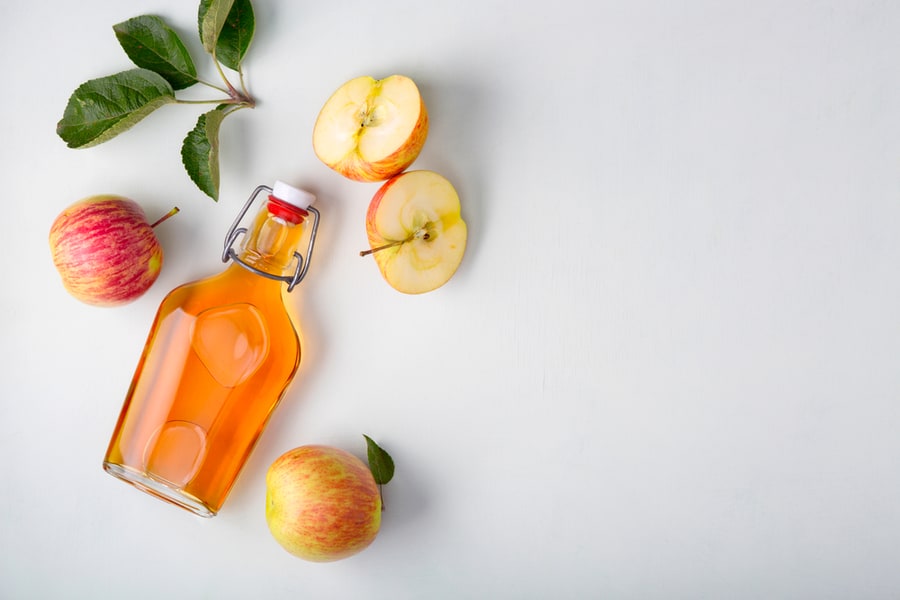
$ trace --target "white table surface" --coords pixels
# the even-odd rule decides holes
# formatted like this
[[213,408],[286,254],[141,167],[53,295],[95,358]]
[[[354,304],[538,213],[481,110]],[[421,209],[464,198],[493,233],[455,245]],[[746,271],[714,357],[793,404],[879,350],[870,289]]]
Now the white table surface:
[[[246,59],[247,82],[260,105],[226,120],[222,133],[222,197],[217,204],[202,195],[182,171],[178,150],[201,108],[167,106],[121,137],[93,149],[69,150],[54,132],[69,95],[80,82],[130,67],[110,27],[139,13],[158,13],[185,35],[203,72],[213,77],[195,39],[196,4],[174,0],[6,3],[0,9],[0,58],[4,203],[0,418],[0,598],[896,598],[900,592],[900,320],[900,3],[872,1],[637,1],[520,3],[486,0],[301,2],[256,0],[257,37]],[[314,264],[293,302],[308,338],[303,367],[219,516],[206,521],[146,496],[102,473],[100,463],[155,309],[169,288],[220,269],[221,240],[244,199],[255,186],[279,178],[316,191],[323,218]],[[318,110],[333,90],[353,76],[405,73],[419,82],[431,115],[431,133],[415,168],[439,170],[457,186],[470,236],[464,263],[446,287],[416,298],[394,292],[356,251],[365,248],[364,212],[378,185],[347,182],[317,161],[309,139]],[[271,539],[264,520],[265,469],[281,452],[306,443],[328,443],[364,456],[363,432],[380,441],[397,462],[381,533],[369,550],[337,564],[310,564],[290,556]],[[66,294],[51,263],[46,237],[53,218],[68,204],[97,192],[130,195],[156,216],[177,204],[183,212],[158,229],[167,257],[157,284],[138,302],[110,310],[83,305]]]

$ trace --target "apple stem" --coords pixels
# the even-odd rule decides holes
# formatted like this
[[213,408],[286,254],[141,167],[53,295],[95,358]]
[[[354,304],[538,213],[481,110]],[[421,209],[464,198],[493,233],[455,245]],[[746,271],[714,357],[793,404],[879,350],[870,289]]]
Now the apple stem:
[[384,245],[360,252],[360,256],[363,257],[374,253],[383,250],[400,245],[406,242],[408,240],[401,240],[399,241],[395,241]]
[[379,484],[379,491],[381,502],[381,509],[383,513],[386,509],[384,501],[383,489],[383,485]]
[[424,226],[415,232],[406,239],[396,241],[364,251],[359,252],[361,257],[362,257],[393,247],[403,244],[412,240],[415,238],[419,238],[425,240],[429,240],[431,236]]
[[164,215],[151,225],[151,228],[154,228],[161,223],[178,213],[181,210],[177,206],[172,208],[169,212]]

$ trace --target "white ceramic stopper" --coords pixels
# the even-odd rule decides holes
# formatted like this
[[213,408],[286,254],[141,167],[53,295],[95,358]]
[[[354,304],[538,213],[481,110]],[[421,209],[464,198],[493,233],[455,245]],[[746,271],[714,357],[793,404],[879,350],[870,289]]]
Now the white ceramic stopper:
[[277,198],[294,206],[305,210],[316,201],[316,196],[310,192],[296,188],[282,181],[276,181],[274,185],[272,195]]

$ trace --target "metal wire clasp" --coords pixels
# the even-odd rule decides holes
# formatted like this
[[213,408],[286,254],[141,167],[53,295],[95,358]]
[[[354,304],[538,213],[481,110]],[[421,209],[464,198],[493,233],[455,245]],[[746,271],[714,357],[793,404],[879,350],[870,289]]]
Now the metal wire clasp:
[[294,252],[297,264],[292,276],[284,276],[276,275],[262,271],[246,263],[240,259],[233,246],[239,236],[247,232],[247,227],[239,227],[240,223],[259,194],[263,192],[272,193],[272,188],[265,185],[259,185],[253,192],[243,206],[229,230],[224,241],[224,249],[222,257],[223,262],[233,260],[245,268],[259,275],[270,279],[282,281],[288,284],[287,291],[290,292],[305,276],[311,262],[319,220],[319,211],[311,206],[306,209],[313,215],[312,225],[310,231],[306,259],[298,252]]

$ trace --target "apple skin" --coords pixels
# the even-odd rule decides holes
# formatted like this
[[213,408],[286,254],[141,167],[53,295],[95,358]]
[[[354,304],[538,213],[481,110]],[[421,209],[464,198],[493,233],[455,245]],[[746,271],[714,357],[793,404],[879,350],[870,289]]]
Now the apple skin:
[[[314,127],[313,144],[314,150],[322,162],[346,178],[361,182],[376,182],[386,180],[408,168],[418,157],[426,141],[429,129],[429,118],[425,103],[412,80],[404,75],[393,75],[386,78],[378,80],[370,76],[361,76],[346,82],[329,98],[318,116]],[[401,80],[416,90],[418,102],[415,108],[418,112],[414,125],[405,140],[384,157],[377,160],[367,160],[360,152],[359,137],[365,134],[368,125],[360,124],[356,130],[345,130],[330,123],[338,109],[333,107],[338,104],[347,103],[346,90],[356,87],[369,87],[376,96],[384,86]],[[357,143],[342,156],[336,159],[326,156],[321,150],[324,138],[330,136],[353,136]],[[365,114],[365,106],[361,101],[359,107],[354,106],[354,111],[360,114]]]
[[382,507],[379,489],[368,466],[355,456],[341,449],[322,445],[307,445],[288,451],[271,464],[266,477],[266,519],[271,533],[277,542],[290,553],[305,560],[316,562],[329,562],[349,557],[368,547],[376,537],[380,528]]
[[163,250],[141,207],[135,201],[115,195],[99,195],[80,200],[62,211],[51,226],[49,240],[53,262],[61,277],[65,289],[78,300],[94,306],[115,306],[128,303],[143,295],[157,279],[163,264]]

